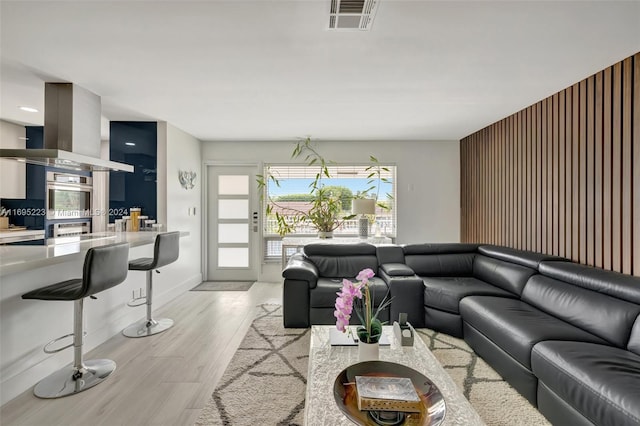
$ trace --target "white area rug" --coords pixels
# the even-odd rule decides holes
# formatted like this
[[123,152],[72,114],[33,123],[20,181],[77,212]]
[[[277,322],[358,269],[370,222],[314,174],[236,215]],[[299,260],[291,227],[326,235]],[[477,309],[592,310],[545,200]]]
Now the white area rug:
[[477,356],[463,340],[427,329],[418,329],[417,332],[432,352],[456,383],[488,426],[543,426],[551,424],[533,406],[504,380],[483,360]]
[[213,394],[195,425],[236,425],[240,426],[269,425],[302,425],[303,420],[310,333],[310,329],[284,329],[280,305],[261,305],[259,314],[253,322]]
[[[280,305],[259,305],[260,311],[222,377],[210,400],[202,411],[196,425],[222,425],[245,426],[263,425],[296,426],[303,424],[304,405],[310,333],[310,329],[285,329],[282,324],[282,314]],[[461,389],[488,426],[540,426],[549,425],[545,418],[480,358],[476,356],[464,341],[426,329],[419,329],[417,332]]]

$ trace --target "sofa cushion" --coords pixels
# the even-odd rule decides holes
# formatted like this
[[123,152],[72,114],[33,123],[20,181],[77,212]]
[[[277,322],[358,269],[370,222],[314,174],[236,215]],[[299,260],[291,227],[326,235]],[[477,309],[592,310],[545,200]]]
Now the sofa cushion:
[[622,348],[627,346],[633,324],[640,313],[640,306],[614,297],[541,275],[535,275],[528,281],[522,294],[522,300],[553,316],[565,321],[602,338],[614,345]]
[[640,277],[628,275],[589,266],[566,262],[553,262],[545,261],[540,264],[540,273],[551,278],[566,282],[576,286],[595,291],[620,299],[632,302],[636,304],[640,304]]
[[471,276],[473,272],[473,265],[474,253],[460,253],[458,254],[422,255],[405,255],[405,259],[406,265],[410,267],[417,275],[424,276],[433,276],[440,277],[449,276],[453,277],[464,276]]
[[606,344],[605,341],[574,326],[545,313],[519,300],[492,296],[468,296],[460,301],[460,312],[464,321],[473,327],[527,368],[531,369],[531,350],[536,343],[546,340],[560,340],[581,341]]
[[414,272],[411,268],[406,265],[402,263],[387,263],[381,265],[380,268],[383,271],[389,276],[393,277],[406,276],[415,276]]
[[376,246],[376,254],[378,261],[379,265],[390,263],[398,263],[405,264],[404,252],[402,246],[392,245],[382,245],[380,246]]
[[404,255],[428,255],[447,254],[470,253],[475,253],[478,248],[478,244],[464,243],[425,243],[421,244],[408,244],[403,246]]
[[534,252],[520,250],[508,247],[489,245],[483,245],[478,248],[478,252],[483,255],[528,267],[537,270],[542,261],[562,261],[566,262],[568,260],[561,257],[555,256]]
[[615,347],[582,342],[546,341],[534,345],[532,356],[532,370],[539,380],[560,397],[595,424],[623,426],[640,424],[640,356]]
[[367,243],[343,244],[334,244],[330,243],[326,244],[320,243],[306,244],[303,249],[306,256],[341,256],[364,255],[376,255],[376,247]]
[[504,297],[515,297],[513,294],[473,277],[421,277],[424,283],[424,305],[452,313],[459,313],[459,303],[462,298],[472,295],[490,295]]
[[[319,277],[317,287],[310,292],[310,307],[315,308],[327,308],[334,307],[338,292],[342,289],[342,279],[320,278]],[[375,307],[377,307],[388,293],[388,289],[386,284],[382,279],[375,277],[369,280],[370,291],[373,297]]]
[[304,246],[304,253],[309,260],[317,267],[319,276],[329,278],[348,278],[353,280],[362,269],[369,268],[377,273],[378,265],[375,246],[364,243],[358,244],[312,244]]
[[529,277],[536,273],[534,269],[505,261],[482,255],[477,255],[474,260],[473,267],[473,276],[479,279],[501,288],[514,294],[520,295]]
[[457,277],[458,276],[472,276],[473,259],[478,246],[474,244],[446,243],[439,244],[412,244],[403,246],[405,257],[405,262],[417,275],[442,277],[447,276]]

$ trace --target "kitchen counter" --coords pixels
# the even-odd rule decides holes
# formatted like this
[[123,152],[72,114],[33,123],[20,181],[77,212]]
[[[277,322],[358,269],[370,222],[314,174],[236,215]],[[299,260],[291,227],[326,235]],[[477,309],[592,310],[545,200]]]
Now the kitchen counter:
[[[12,274],[74,260],[83,259],[88,249],[118,242],[127,242],[133,247],[154,243],[157,233],[153,232],[101,232],[103,233],[84,234],[80,236],[66,237],[47,240],[47,245],[39,246],[0,246],[0,276]],[[189,232],[181,232],[181,236],[188,236]],[[21,231],[11,231],[15,233]]]
[[0,231],[0,244],[12,243],[13,242],[26,241],[44,239],[45,230],[29,230],[25,229],[13,230],[9,227],[8,229]]
[[[89,249],[117,242],[126,242],[130,243],[129,260],[153,256],[156,233],[148,232],[114,233],[103,232],[76,236],[61,237],[47,240],[47,245],[34,246],[10,245],[0,246],[0,358],[0,405],[30,388],[41,379],[69,363],[73,356],[70,350],[55,354],[47,354],[41,351],[43,346],[57,336],[68,334],[73,326],[73,303],[22,299],[21,296],[27,292],[59,282],[82,276],[84,259]],[[97,300],[87,301],[84,310],[86,336],[84,340],[85,353],[119,333],[128,325],[145,317],[145,307],[129,308],[126,302],[145,291],[145,272],[129,271],[125,281],[100,293]],[[200,236],[181,231],[179,260],[162,268],[162,273],[154,277],[154,311],[202,282],[198,260],[189,255],[194,246],[200,244]]]

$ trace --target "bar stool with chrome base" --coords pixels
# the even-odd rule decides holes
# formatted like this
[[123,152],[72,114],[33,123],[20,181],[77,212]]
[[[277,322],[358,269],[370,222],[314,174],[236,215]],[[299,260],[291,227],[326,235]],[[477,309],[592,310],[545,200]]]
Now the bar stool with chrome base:
[[[129,270],[146,271],[146,297],[141,298],[145,300],[142,304],[146,304],[146,319],[137,322],[127,327],[123,330],[123,334],[128,337],[144,337],[160,333],[172,327],[174,323],[172,319],[163,318],[155,320],[152,316],[152,302],[153,290],[152,275],[154,270],[158,273],[157,269],[173,262],[179,258],[179,232],[170,232],[168,233],[158,234],[155,241],[153,258],[143,258],[135,259],[129,262]],[[134,299],[128,305],[133,307],[142,305],[140,304],[132,304],[138,299]]]
[[[41,380],[34,388],[34,394],[41,398],[56,398],[78,393],[88,389],[100,383],[108,377],[116,368],[115,362],[107,359],[83,360],[83,306],[84,298],[90,297],[95,299],[94,294],[104,291],[121,283],[126,279],[128,271],[127,266],[128,262],[129,244],[124,242],[88,249],[84,260],[83,275],[81,279],[71,279],[29,292],[23,295],[22,299],[30,299],[60,301],[74,301],[74,332],[49,342],[43,350],[47,353],[55,353],[70,347],[74,346],[74,359],[73,363]],[[73,336],[73,343],[58,349],[51,350],[47,348],[62,339]]]

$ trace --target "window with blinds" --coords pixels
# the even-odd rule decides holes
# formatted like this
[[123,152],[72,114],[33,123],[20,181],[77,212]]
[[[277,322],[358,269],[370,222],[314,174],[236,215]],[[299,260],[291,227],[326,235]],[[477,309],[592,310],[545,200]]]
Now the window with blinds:
[[[299,165],[266,164],[264,172],[266,184],[263,196],[263,223],[264,257],[267,261],[281,259],[281,238],[277,232],[277,224],[274,214],[266,215],[267,202],[272,204],[272,210],[284,215],[291,214],[293,210],[305,211],[309,208],[311,198],[309,185],[320,171],[319,167]],[[321,180],[325,188],[331,187],[332,192],[340,195],[342,211],[341,216],[351,215],[352,197],[361,195],[372,186],[376,188],[367,193],[368,198],[377,198],[378,202],[387,205],[389,209],[376,207],[375,219],[370,232],[392,237],[395,236],[396,224],[396,178],[396,165],[380,164],[380,180],[376,179],[373,185],[369,184],[371,170],[365,170],[371,165],[355,165],[333,164],[328,166],[330,178],[325,177]],[[334,238],[358,236],[358,218],[345,221],[334,233]],[[318,231],[309,223],[301,223],[290,236],[316,236]],[[268,176],[274,176],[278,181],[278,186]]]

